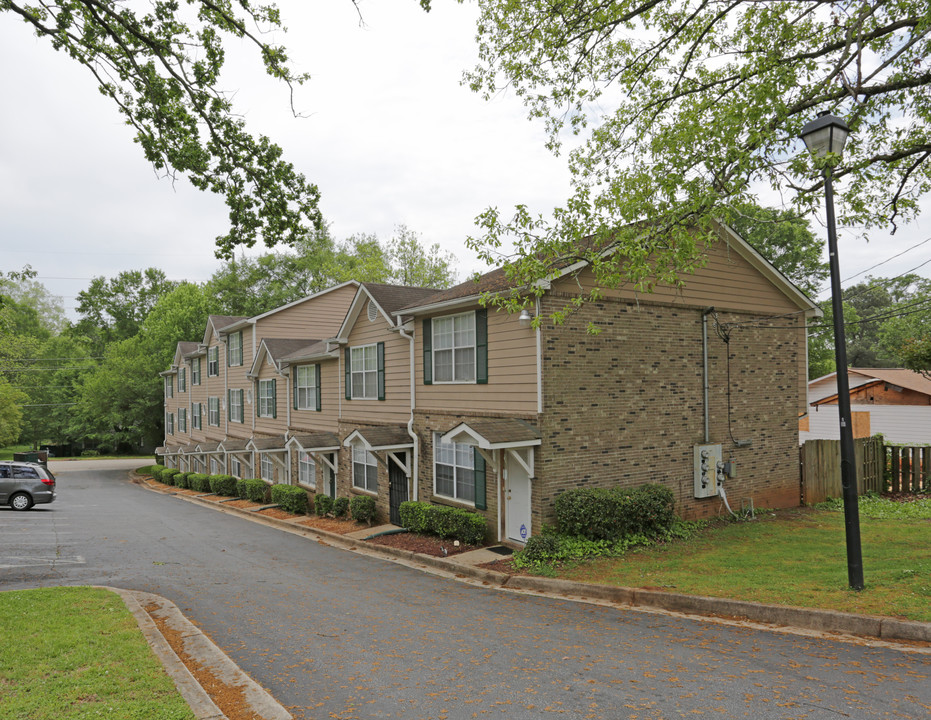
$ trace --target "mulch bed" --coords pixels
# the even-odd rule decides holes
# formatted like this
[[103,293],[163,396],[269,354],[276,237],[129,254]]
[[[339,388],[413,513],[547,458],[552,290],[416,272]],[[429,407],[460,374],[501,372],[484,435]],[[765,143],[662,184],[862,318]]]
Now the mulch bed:
[[463,545],[455,546],[451,540],[445,540],[433,537],[406,532],[379,536],[368,541],[374,544],[392,547],[437,557],[451,556],[476,549],[480,546]]

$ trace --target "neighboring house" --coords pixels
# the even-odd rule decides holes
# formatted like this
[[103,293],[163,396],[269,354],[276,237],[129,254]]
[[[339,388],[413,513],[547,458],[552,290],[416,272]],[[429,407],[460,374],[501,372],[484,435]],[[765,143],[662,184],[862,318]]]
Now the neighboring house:
[[[854,437],[865,437],[881,433],[889,443],[931,444],[931,380],[920,373],[902,368],[848,368],[848,379]],[[809,439],[839,439],[839,428],[836,373],[832,373],[810,381],[808,385],[809,414],[800,421],[800,444]]]
[[189,462],[188,454],[213,458],[231,474],[259,476],[334,495],[367,494],[375,498],[380,518],[398,523],[398,505],[407,498],[464,508],[486,517],[489,539],[520,543],[554,521],[554,499],[566,489],[662,483],[674,492],[677,513],[689,518],[721,513],[720,481],[732,506],[782,507],[798,505],[797,416],[806,409],[806,324],[820,310],[727,226],[718,226],[721,241],[709,249],[707,263],[674,287],[658,287],[649,295],[627,288],[606,291],[556,326],[548,318],[594,284],[592,272],[582,263],[555,272],[531,307],[540,327],[480,302],[483,294],[510,290],[502,269],[444,291],[355,283],[337,326],[319,322],[324,293],[306,300],[270,333],[270,319],[285,317],[281,310],[223,325],[216,330],[221,339],[243,332],[243,370],[228,364],[223,378],[230,390],[243,389],[243,400],[230,396],[234,412],[223,437],[204,432],[204,443],[178,452],[166,411],[165,462]]

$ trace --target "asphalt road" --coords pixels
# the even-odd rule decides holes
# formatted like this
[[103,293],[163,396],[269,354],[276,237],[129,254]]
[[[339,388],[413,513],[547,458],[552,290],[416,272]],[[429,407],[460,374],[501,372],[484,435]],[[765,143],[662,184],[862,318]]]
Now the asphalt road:
[[673,718],[703,714],[721,718],[931,718],[931,655],[751,629],[484,589],[332,547],[130,484],[125,470],[140,462],[54,463],[60,493],[57,502],[22,514],[0,507],[0,590],[56,585],[99,584],[157,593],[168,598],[298,718],[541,718]]

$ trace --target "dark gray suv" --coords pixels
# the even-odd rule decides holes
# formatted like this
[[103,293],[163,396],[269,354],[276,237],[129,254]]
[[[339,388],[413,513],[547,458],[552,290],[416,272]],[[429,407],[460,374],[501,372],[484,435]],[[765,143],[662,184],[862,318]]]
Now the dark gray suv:
[[37,463],[0,461],[0,505],[7,504],[15,510],[29,510],[34,504],[49,503],[55,501],[55,477],[46,467]]

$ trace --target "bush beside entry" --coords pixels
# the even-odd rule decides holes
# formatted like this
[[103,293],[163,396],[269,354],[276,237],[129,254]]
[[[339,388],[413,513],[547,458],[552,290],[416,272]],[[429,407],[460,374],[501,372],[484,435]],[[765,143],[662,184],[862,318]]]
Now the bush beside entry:
[[467,545],[477,545],[483,542],[486,526],[484,518],[477,514],[458,508],[453,508],[415,501],[405,501],[400,506],[401,525],[414,533],[433,535],[445,539],[458,540]]
[[271,487],[271,498],[273,503],[277,504],[284,510],[293,514],[307,514],[308,504],[308,497],[306,491],[297,486],[282,484],[276,484]]

